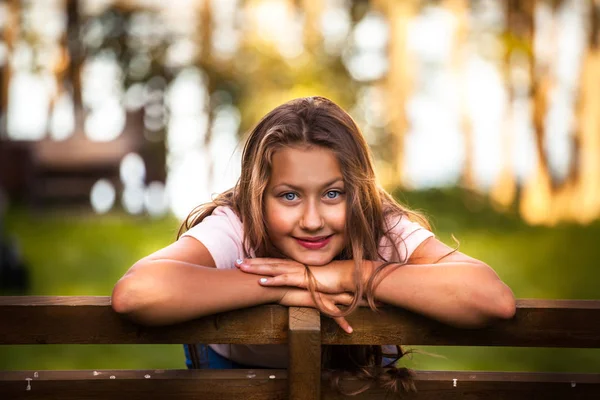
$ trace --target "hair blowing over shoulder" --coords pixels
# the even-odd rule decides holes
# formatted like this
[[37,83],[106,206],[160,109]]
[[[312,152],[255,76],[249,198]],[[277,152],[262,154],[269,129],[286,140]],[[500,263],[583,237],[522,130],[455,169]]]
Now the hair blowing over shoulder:
[[[382,260],[378,247],[381,238],[388,235],[391,227],[386,225],[386,221],[407,217],[430,227],[424,218],[397,203],[389,194],[377,185],[369,148],[360,130],[350,116],[332,101],[322,97],[309,97],[292,100],[271,110],[249,133],[242,155],[241,176],[233,188],[216,196],[212,202],[198,206],[188,216],[179,230],[179,235],[199,223],[219,206],[227,206],[235,211],[243,222],[244,236],[244,251],[248,255],[252,249],[257,257],[282,256],[269,240],[263,215],[263,194],[270,178],[272,156],[279,149],[286,147],[321,146],[334,152],[340,164],[347,196],[346,226],[348,242],[337,259],[354,260],[354,279],[356,283],[354,300],[350,306],[339,315],[334,315],[322,309],[317,296],[313,296],[321,312],[331,316],[344,316],[352,312],[361,298],[366,297],[371,307],[375,310],[373,276],[368,287],[363,287],[362,272],[362,260]],[[385,371],[380,367],[383,353],[381,346],[324,346],[323,361],[325,368],[338,368],[371,382],[376,381],[395,391],[412,387],[409,371],[403,368]],[[307,268],[313,294],[315,285],[314,278]],[[333,376],[332,382],[339,389],[339,376]],[[398,358],[404,355],[398,346]],[[396,249],[396,260],[402,261]],[[386,263],[376,271],[381,271]]]

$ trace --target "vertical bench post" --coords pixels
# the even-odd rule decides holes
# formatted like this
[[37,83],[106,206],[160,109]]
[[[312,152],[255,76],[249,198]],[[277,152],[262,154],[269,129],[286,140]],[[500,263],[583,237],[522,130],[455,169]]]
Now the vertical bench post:
[[295,307],[289,307],[289,330],[288,335],[289,357],[288,382],[289,386],[289,399],[296,400],[318,400],[320,396],[321,370],[321,347],[320,314],[316,309]]

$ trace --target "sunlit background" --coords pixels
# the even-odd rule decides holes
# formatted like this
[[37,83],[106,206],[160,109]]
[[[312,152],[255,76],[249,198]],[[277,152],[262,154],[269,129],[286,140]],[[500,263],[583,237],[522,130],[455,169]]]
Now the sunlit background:
[[[235,184],[239,171],[244,135],[268,110],[292,98],[313,95],[327,96],[345,108],[359,124],[373,151],[380,183],[404,202],[430,216],[439,237],[450,243],[451,233],[460,238],[462,250],[491,264],[520,297],[565,298],[599,298],[600,276],[595,267],[600,256],[600,67],[600,0],[401,0],[138,0],[8,0],[0,3],[0,242],[6,247],[4,264],[19,266],[2,273],[2,293],[45,295],[109,295],[113,284],[134,261],[173,241],[179,222],[197,205]],[[182,351],[172,346],[46,346],[0,347],[0,368],[139,368],[182,367]],[[468,349],[432,350],[448,358],[414,356],[417,368],[515,370],[600,370],[600,350],[499,350]]]

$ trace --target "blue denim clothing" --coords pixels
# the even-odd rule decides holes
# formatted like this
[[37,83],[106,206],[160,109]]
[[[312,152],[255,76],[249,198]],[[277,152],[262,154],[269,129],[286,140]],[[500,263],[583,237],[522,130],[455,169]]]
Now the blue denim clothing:
[[[269,368],[241,364],[222,356],[213,350],[210,346],[202,344],[195,344],[200,358],[201,369],[267,369]],[[193,367],[190,354],[186,345],[184,345],[184,350],[186,358],[186,365],[188,369],[192,369]],[[382,361],[382,366],[386,366],[391,363],[394,359],[384,357]]]
[[[269,368],[246,365],[238,363],[220,355],[209,346],[204,344],[195,344],[200,359],[201,369],[267,369]],[[189,351],[188,346],[184,345],[184,350],[186,358],[186,364],[188,369],[192,369],[193,367]]]

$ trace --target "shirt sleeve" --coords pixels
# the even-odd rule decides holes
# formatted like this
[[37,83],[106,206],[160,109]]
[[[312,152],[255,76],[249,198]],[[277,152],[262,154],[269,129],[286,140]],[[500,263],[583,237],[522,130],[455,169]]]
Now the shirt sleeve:
[[411,221],[405,216],[388,218],[386,222],[388,229],[388,234],[382,237],[380,243],[380,253],[384,261],[405,262],[408,260],[417,247],[427,239],[434,236],[434,234],[419,224]]
[[234,212],[230,208],[224,207],[217,207],[212,214],[208,216],[201,222],[184,233],[182,237],[187,236],[192,237],[199,241],[206,247],[213,258],[218,269],[231,269],[235,268],[234,263],[236,259],[243,258],[243,230],[242,223]]

